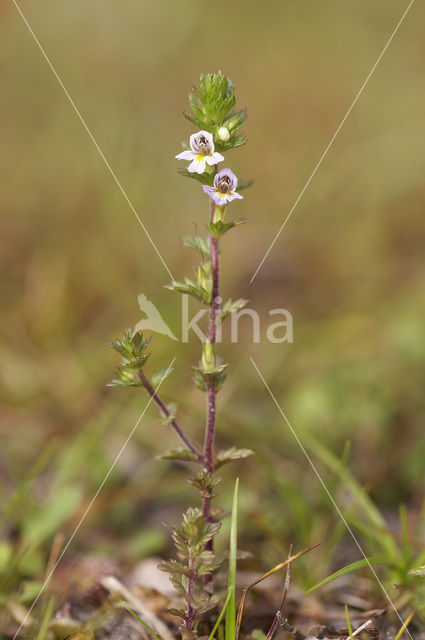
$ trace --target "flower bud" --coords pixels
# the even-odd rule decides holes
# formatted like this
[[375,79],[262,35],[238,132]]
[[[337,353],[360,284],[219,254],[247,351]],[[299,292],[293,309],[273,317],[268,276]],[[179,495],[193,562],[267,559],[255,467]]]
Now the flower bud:
[[213,222],[214,224],[218,222],[224,222],[226,216],[227,206],[227,205],[223,206],[216,206],[216,207],[213,218]]
[[206,291],[210,296],[212,292],[212,279],[211,262],[207,261],[199,266],[196,273],[197,277],[197,281],[200,287]]
[[216,365],[215,356],[215,352],[214,347],[210,340],[207,339],[203,345],[202,360],[201,359],[202,367],[203,371],[210,371],[214,370]]
[[229,130],[224,126],[223,126],[218,129],[217,134],[218,138],[223,142],[227,142],[229,140],[230,136]]

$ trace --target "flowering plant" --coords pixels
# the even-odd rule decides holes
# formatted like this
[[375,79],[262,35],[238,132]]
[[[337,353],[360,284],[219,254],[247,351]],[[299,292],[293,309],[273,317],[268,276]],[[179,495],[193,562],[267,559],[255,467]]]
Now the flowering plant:
[[207,397],[206,422],[202,449],[190,441],[177,421],[174,407],[167,406],[158,395],[157,388],[171,370],[149,377],[144,370],[149,355],[146,351],[148,343],[138,331],[127,330],[121,340],[110,344],[123,358],[113,385],[142,386],[155,403],[166,422],[175,432],[184,446],[168,452],[161,457],[195,463],[200,466],[200,471],[189,482],[201,492],[201,503],[199,507],[191,507],[185,512],[181,525],[172,528],[172,534],[178,558],[162,563],[161,568],[169,572],[172,583],[185,602],[184,608],[171,610],[173,614],[182,618],[181,632],[185,638],[196,638],[199,624],[220,601],[220,597],[214,592],[213,577],[222,560],[214,553],[214,540],[220,529],[223,512],[212,505],[217,479],[214,474],[223,464],[252,455],[251,450],[232,448],[215,453],[216,409],[217,394],[225,380],[227,365],[219,358],[216,348],[217,328],[223,319],[246,304],[244,299],[222,303],[219,284],[219,242],[223,235],[244,220],[226,221],[227,206],[233,201],[243,197],[235,190],[247,188],[251,183],[241,183],[229,168],[218,169],[218,164],[224,161],[222,153],[244,144],[246,140],[240,130],[246,118],[246,110],[235,111],[236,98],[232,81],[220,72],[201,75],[199,87],[194,87],[188,96],[192,112],[184,116],[200,129],[191,135],[188,147],[175,158],[190,162],[187,168],[179,168],[179,174],[198,180],[209,199],[209,212],[206,238],[189,236],[184,238],[185,245],[195,250],[201,257],[195,280],[186,278],[184,282],[173,281],[168,288],[190,295],[209,308],[208,336],[203,343],[200,362],[193,369],[194,383]]

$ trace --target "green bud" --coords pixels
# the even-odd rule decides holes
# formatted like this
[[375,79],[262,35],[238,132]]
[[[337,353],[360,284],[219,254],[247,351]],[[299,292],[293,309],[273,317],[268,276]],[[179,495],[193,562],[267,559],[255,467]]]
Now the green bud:
[[247,117],[247,113],[246,108],[236,113],[232,113],[226,120],[225,125],[229,131],[233,133],[239,130],[243,124]]
[[203,345],[202,360],[202,369],[205,371],[211,371],[215,369],[216,365],[215,352],[214,347],[210,340],[207,339]]
[[216,206],[214,213],[213,220],[213,224],[220,222],[224,222],[226,214],[227,206],[227,205],[223,206]]
[[198,268],[196,273],[198,285],[201,287],[201,291],[204,291],[208,297],[208,300],[211,296],[212,292],[212,270],[211,263],[212,262],[208,261],[201,264]]

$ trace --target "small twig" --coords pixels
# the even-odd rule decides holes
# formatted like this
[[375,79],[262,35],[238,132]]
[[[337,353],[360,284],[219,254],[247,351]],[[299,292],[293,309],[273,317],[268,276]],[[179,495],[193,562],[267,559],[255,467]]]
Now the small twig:
[[[282,626],[281,619],[283,619],[282,614],[287,595],[289,588],[291,573],[291,566],[290,562],[287,566],[286,571],[282,600],[271,626],[267,635],[267,640],[271,640],[276,632],[278,625]],[[291,557],[293,545],[291,543],[289,548],[288,559]]]
[[115,600],[117,605],[127,610],[130,609],[141,617],[145,623],[155,631],[159,635],[162,640],[175,640],[175,638],[166,625],[139,597],[132,593],[120,582],[114,576],[106,576],[100,580],[100,584],[108,591]]
[[276,615],[279,626],[284,630],[288,632],[293,636],[294,640],[305,640],[306,636],[300,632],[293,626],[289,622],[282,614],[279,610]]
[[[164,416],[168,419],[171,417],[170,411],[168,409],[146,377],[142,368],[138,373],[138,374],[143,386],[147,392],[152,398]],[[199,461],[203,462],[203,457],[200,451],[190,442],[177,422],[173,417],[170,422],[170,424],[178,436],[188,449],[198,456]]]
[[351,634],[346,638],[346,640],[350,640],[354,637],[358,635],[360,633],[371,624],[372,624],[372,620],[370,619],[367,621],[359,627]]
[[235,640],[238,640],[242,619],[244,607],[245,602],[248,591],[265,579],[289,564],[303,555],[308,552],[319,546],[319,544],[315,544],[302,550],[281,563],[277,565],[272,569],[264,574],[259,578],[249,585],[244,587],[238,610],[236,625],[236,629]]

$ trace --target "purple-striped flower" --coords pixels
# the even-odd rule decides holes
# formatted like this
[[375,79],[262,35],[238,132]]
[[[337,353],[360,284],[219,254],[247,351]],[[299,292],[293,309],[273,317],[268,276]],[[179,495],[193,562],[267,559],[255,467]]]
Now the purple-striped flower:
[[238,184],[237,178],[233,172],[228,168],[224,168],[214,176],[214,187],[203,185],[204,192],[219,206],[223,206],[235,199],[244,199],[240,194],[236,193],[237,184]]
[[202,130],[197,133],[190,136],[190,144],[191,150],[186,150],[174,157],[183,160],[191,161],[191,163],[188,167],[188,170],[191,174],[195,172],[199,174],[205,173],[206,165],[215,165],[225,159],[222,155],[215,151],[213,135],[206,131]]

